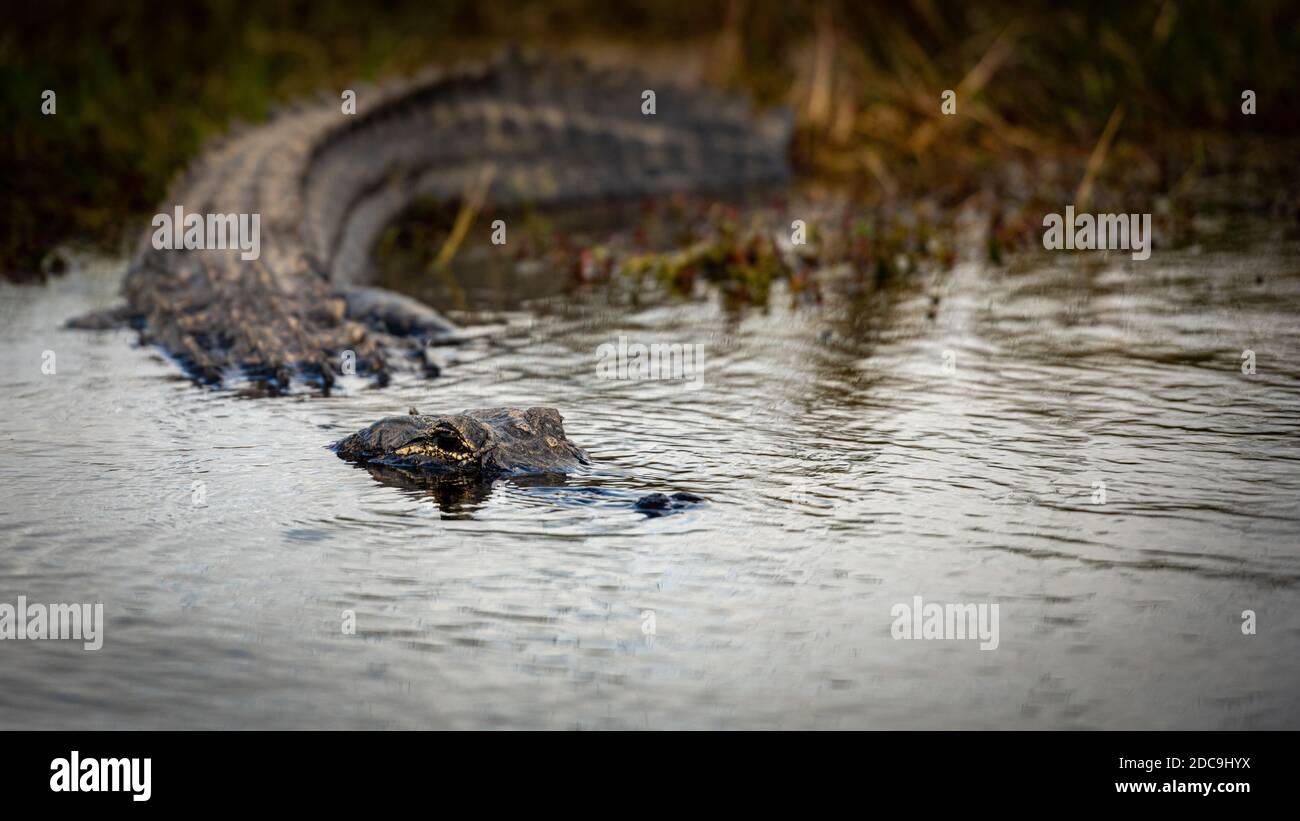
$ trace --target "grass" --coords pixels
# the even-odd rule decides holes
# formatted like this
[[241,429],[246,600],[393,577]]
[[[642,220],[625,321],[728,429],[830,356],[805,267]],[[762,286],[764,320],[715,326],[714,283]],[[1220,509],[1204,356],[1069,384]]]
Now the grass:
[[[633,0],[617,4],[564,0],[345,3],[218,0],[195,5],[131,2],[74,4],[53,1],[12,8],[0,37],[0,109],[7,125],[0,143],[0,175],[5,181],[0,269],[10,276],[39,273],[50,248],[71,240],[115,249],[153,210],[172,176],[201,150],[202,143],[240,121],[259,121],[275,104],[465,55],[483,55],[499,43],[603,45],[634,55],[651,46],[699,55],[714,83],[744,90],[764,103],[790,105],[800,116],[795,154],[802,170],[879,201],[942,191],[954,202],[979,189],[1011,157],[1073,157],[1088,166],[1080,195],[1088,195],[1115,162],[1136,152],[1159,164],[1171,143],[1189,158],[1205,133],[1295,134],[1299,107],[1293,79],[1300,74],[1300,9],[1294,3],[1105,2],[1079,7],[1017,1],[983,5],[948,0],[700,3],[681,0]],[[1259,114],[1245,119],[1239,97],[1246,87],[1256,91]],[[939,114],[940,92],[956,90],[957,116]],[[57,115],[40,114],[41,92],[57,91]],[[1181,159],[1163,172],[1172,187],[1192,166]]]

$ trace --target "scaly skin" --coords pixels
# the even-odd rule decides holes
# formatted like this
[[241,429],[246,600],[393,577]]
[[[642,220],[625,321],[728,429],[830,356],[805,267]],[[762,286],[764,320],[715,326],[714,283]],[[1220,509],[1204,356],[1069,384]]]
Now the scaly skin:
[[[490,169],[489,201],[501,206],[573,203],[691,191],[730,190],[785,181],[790,119],[781,113],[755,120],[742,102],[705,91],[682,91],[622,70],[594,70],[579,62],[527,59],[511,51],[484,66],[466,66],[371,90],[358,89],[356,115],[343,115],[337,97],[298,106],[207,150],[159,207],[160,212],[261,214],[261,257],[245,263],[235,250],[155,250],[148,230],[124,283],[125,307],[72,321],[75,327],[101,327],[126,320],[139,330],[143,340],[167,350],[195,379],[216,384],[237,370],[273,392],[285,391],[296,377],[329,388],[347,350],[353,352],[357,370],[384,385],[393,369],[423,367],[425,345],[456,336],[456,327],[428,306],[391,292],[369,287],[371,250],[383,228],[418,199],[456,199]],[[642,89],[656,90],[657,114],[641,114]]]
[[333,448],[341,458],[366,464],[426,473],[477,475],[485,478],[532,473],[567,473],[589,462],[586,453],[567,439],[559,412],[552,408],[531,407],[526,409],[502,408],[467,410],[457,414],[432,416],[420,414],[413,408],[407,416],[386,417],[336,443]]
[[[341,458],[361,464],[381,483],[424,490],[435,496],[444,511],[454,511],[469,503],[482,501],[490,493],[493,480],[507,476],[553,481],[590,463],[586,452],[566,438],[560,413],[551,407],[475,409],[447,415],[425,415],[412,408],[406,416],[388,416],[336,442],[332,447]],[[705,501],[694,494],[678,492],[668,496],[655,492],[636,500],[635,510],[651,517],[671,514]]]

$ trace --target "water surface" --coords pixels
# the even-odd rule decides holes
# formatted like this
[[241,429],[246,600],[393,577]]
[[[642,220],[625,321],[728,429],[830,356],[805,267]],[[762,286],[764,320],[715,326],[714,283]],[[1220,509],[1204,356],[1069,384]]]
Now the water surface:
[[[1300,728],[1300,258],[1296,247],[1265,236],[1255,249],[1159,251],[1147,262],[1043,254],[1004,270],[966,263],[911,288],[813,307],[778,292],[767,309],[728,310],[717,297],[629,299],[625,288],[572,289],[546,275],[508,271],[466,283],[468,318],[503,326],[470,346],[445,352],[445,376],[372,390],[357,381],[335,396],[251,400],[191,386],[168,361],[124,332],[62,331],[68,316],[113,302],[122,263],[103,261],[36,288],[0,285],[0,414],[0,601],[103,601],[107,623],[103,650],[85,653],[78,642],[0,642],[0,726],[52,728],[754,728]],[[592,471],[560,481],[507,481],[459,498],[386,484],[326,450],[331,441],[388,413],[532,404],[561,408],[570,437],[594,456]],[[894,641],[890,608],[917,596],[933,602],[999,603],[999,648],[982,652],[972,641]],[[597,379],[596,349],[618,339],[704,344],[703,384]],[[678,515],[647,519],[629,504],[642,493],[679,490],[707,496],[710,504]],[[1242,610],[1256,611],[1258,634],[1242,635]],[[41,373],[43,351],[56,352],[57,373]],[[1256,374],[1241,373],[1244,350],[1255,352]],[[355,613],[356,635],[343,633],[343,611]]]

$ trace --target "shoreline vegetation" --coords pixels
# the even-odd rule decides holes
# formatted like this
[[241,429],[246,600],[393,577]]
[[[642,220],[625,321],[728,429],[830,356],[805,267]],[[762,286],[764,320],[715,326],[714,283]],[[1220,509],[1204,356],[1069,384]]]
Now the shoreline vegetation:
[[[242,122],[260,122],[278,106],[446,62],[484,57],[506,43],[644,65],[648,73],[745,92],[761,106],[786,106],[796,113],[795,166],[801,180],[836,189],[839,204],[814,203],[808,224],[826,261],[848,260],[873,277],[886,276],[915,255],[950,265],[957,217],[977,211],[987,221],[981,242],[989,260],[1041,234],[1040,215],[1064,210],[1155,211],[1171,231],[1192,218],[1191,207],[1232,199],[1295,223],[1297,92],[1289,80],[1300,75],[1300,8],[1272,0],[1240,5],[1168,1],[1141,5],[1101,2],[1083,10],[1022,1],[978,6],[943,0],[786,4],[741,0],[715,4],[646,0],[614,5],[584,1],[388,3],[373,7],[222,0],[182,9],[153,3],[26,6],[15,10],[0,39],[0,100],[10,125],[0,149],[0,172],[6,180],[0,269],[7,278],[32,279],[59,270],[52,248],[65,243],[119,251],[138,238],[173,177],[211,141]],[[652,253],[639,247],[617,259],[620,268],[672,282],[699,273],[727,280],[757,297],[774,276],[798,274],[798,249],[785,248],[749,218],[717,206],[697,214],[681,245]],[[568,265],[578,273],[609,267],[612,251],[599,246],[573,250]],[[799,208],[783,201],[771,210],[787,229]],[[444,238],[433,250],[443,266],[456,251]],[[56,91],[56,113],[41,114],[43,91]],[[1252,91],[1255,114],[1243,113],[1246,90]]]

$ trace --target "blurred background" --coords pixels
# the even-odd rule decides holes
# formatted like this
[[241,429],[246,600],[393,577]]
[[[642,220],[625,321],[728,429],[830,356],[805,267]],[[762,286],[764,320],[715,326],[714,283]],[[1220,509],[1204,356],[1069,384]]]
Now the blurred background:
[[[0,111],[7,125],[0,140],[0,171],[5,190],[0,216],[0,270],[17,279],[40,275],[49,248],[67,240],[113,250],[163,196],[168,180],[212,138],[239,121],[257,122],[278,104],[455,59],[486,56],[506,43],[635,62],[685,80],[744,90],[764,105],[788,105],[799,114],[795,162],[806,176],[830,178],[866,196],[907,196],[909,191],[977,176],[1016,155],[1084,160],[1102,144],[1103,153],[1140,152],[1166,189],[1183,182],[1215,135],[1241,134],[1241,91],[1257,94],[1257,113],[1249,121],[1249,134],[1273,154],[1296,129],[1300,6],[1286,2],[1104,2],[1067,5],[1023,0],[986,4],[942,0],[801,2],[646,0],[606,3],[587,0],[334,3],[214,0],[183,4],[153,2],[27,3],[7,9],[0,33]],[[938,97],[945,88],[958,92],[959,117],[941,118]],[[40,114],[44,89],[57,93],[57,116]]]

